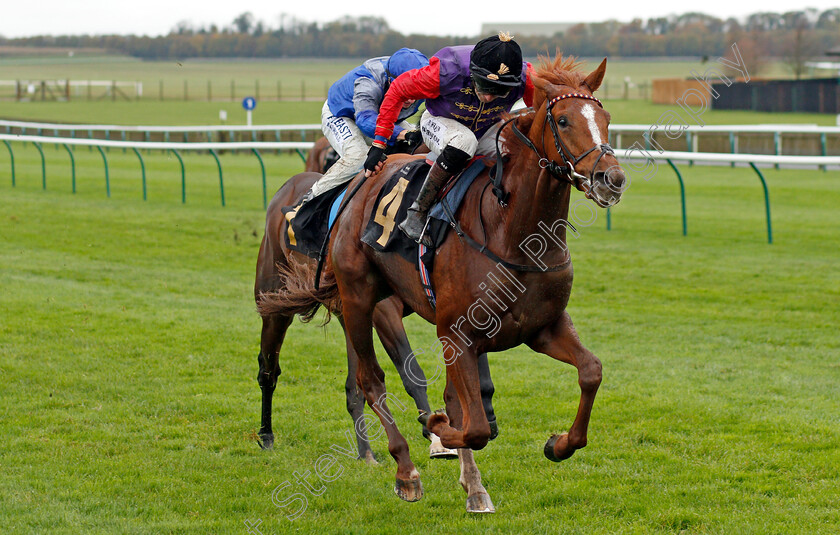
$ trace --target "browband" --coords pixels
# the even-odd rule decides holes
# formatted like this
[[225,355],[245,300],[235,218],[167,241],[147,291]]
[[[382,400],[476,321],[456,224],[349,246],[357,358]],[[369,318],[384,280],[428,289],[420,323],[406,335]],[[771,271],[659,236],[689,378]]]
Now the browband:
[[603,108],[601,101],[594,96],[582,93],[574,92],[561,95],[554,98],[549,101],[547,107],[550,108],[556,103],[562,100],[569,98],[580,98],[594,101],[601,107]]

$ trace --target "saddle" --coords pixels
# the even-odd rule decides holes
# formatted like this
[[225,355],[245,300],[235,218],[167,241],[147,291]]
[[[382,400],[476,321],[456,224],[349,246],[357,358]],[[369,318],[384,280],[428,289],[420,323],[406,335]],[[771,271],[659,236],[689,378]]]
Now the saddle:
[[[419,193],[430,166],[424,159],[414,160],[405,165],[387,181],[379,191],[373,210],[362,234],[361,241],[378,251],[398,254],[415,265],[419,272],[430,303],[435,307],[435,300],[430,281],[435,249],[444,241],[449,230],[455,224],[454,215],[462,202],[470,185],[486,166],[483,157],[477,157],[459,174],[450,179],[440,192],[436,202],[430,210],[426,233],[431,239],[433,246],[428,248],[413,241],[397,228],[397,224],[406,217],[408,208]],[[319,254],[347,193],[347,184],[312,199],[301,207],[299,203],[280,209],[289,223],[285,238],[287,247],[318,260]]]
[[486,166],[483,157],[478,157],[461,173],[453,177],[441,190],[435,203],[430,210],[425,232],[432,242],[431,247],[416,243],[397,228],[397,224],[406,217],[408,208],[419,193],[430,166],[425,160],[417,160],[409,163],[392,176],[380,190],[370,218],[360,239],[377,251],[396,253],[415,265],[419,272],[421,282],[431,307],[436,308],[436,298],[431,283],[431,273],[436,249],[445,239],[450,228],[455,225],[454,215],[461,204],[469,187]]
[[[414,261],[418,254],[418,244],[406,236],[397,226],[407,215],[408,208],[417,196],[421,188],[430,167],[426,160],[415,160],[405,165],[386,182],[379,192],[373,210],[360,239],[377,251],[395,253],[410,261]],[[443,242],[452,222],[449,216],[457,211],[470,185],[486,166],[482,156],[473,160],[464,171],[450,179],[441,190],[435,203],[429,211],[429,221],[426,228],[426,235],[430,237],[433,244],[428,250],[432,252]]]
[[300,201],[294,205],[283,207],[281,211],[286,219],[289,227],[285,235],[286,246],[291,249],[313,258],[317,259],[324,240],[343,200],[350,182],[336,188],[314,198],[300,207]]

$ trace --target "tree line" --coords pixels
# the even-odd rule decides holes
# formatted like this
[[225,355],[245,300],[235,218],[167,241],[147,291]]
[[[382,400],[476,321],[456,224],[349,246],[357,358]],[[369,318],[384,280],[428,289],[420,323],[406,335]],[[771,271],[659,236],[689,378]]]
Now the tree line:
[[[100,48],[144,59],[164,59],[241,57],[256,58],[299,57],[371,57],[389,54],[403,46],[416,48],[430,55],[446,45],[474,43],[477,36],[444,37],[414,34],[404,35],[391,29],[385,19],[377,17],[344,17],[328,23],[308,22],[282,13],[275,28],[248,13],[242,13],[226,26],[195,26],[188,21],[179,22],[166,36],[104,35],[40,36],[0,40],[0,45]],[[624,23],[613,20],[599,23],[579,24],[552,36],[516,36],[527,57],[560,49],[575,56],[612,56],[635,57],[674,56],[710,56],[726,54],[732,43],[738,42],[740,50],[757,65],[764,57],[780,57],[795,63],[803,58],[821,55],[829,48],[840,45],[840,7],[819,12],[813,8],[782,13],[764,12],[753,14],[740,21],[734,18],[723,19],[696,12]]]

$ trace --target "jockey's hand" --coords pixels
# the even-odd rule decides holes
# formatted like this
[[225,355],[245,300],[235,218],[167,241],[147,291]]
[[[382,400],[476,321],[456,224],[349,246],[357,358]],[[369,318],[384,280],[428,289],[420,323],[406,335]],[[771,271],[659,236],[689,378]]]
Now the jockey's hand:
[[364,164],[365,176],[368,177],[379,172],[382,168],[384,162],[386,158],[385,152],[385,148],[375,144],[370,148]]
[[413,147],[417,146],[423,142],[423,138],[422,134],[420,130],[413,130],[409,131],[405,131],[405,140],[409,147]]

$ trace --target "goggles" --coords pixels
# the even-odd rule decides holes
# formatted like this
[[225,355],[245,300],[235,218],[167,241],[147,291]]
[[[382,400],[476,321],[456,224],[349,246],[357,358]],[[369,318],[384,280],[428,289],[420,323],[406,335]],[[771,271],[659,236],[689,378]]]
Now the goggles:
[[473,75],[472,78],[476,91],[480,93],[491,95],[502,98],[506,97],[511,92],[511,87],[502,85],[496,84],[478,76]]

